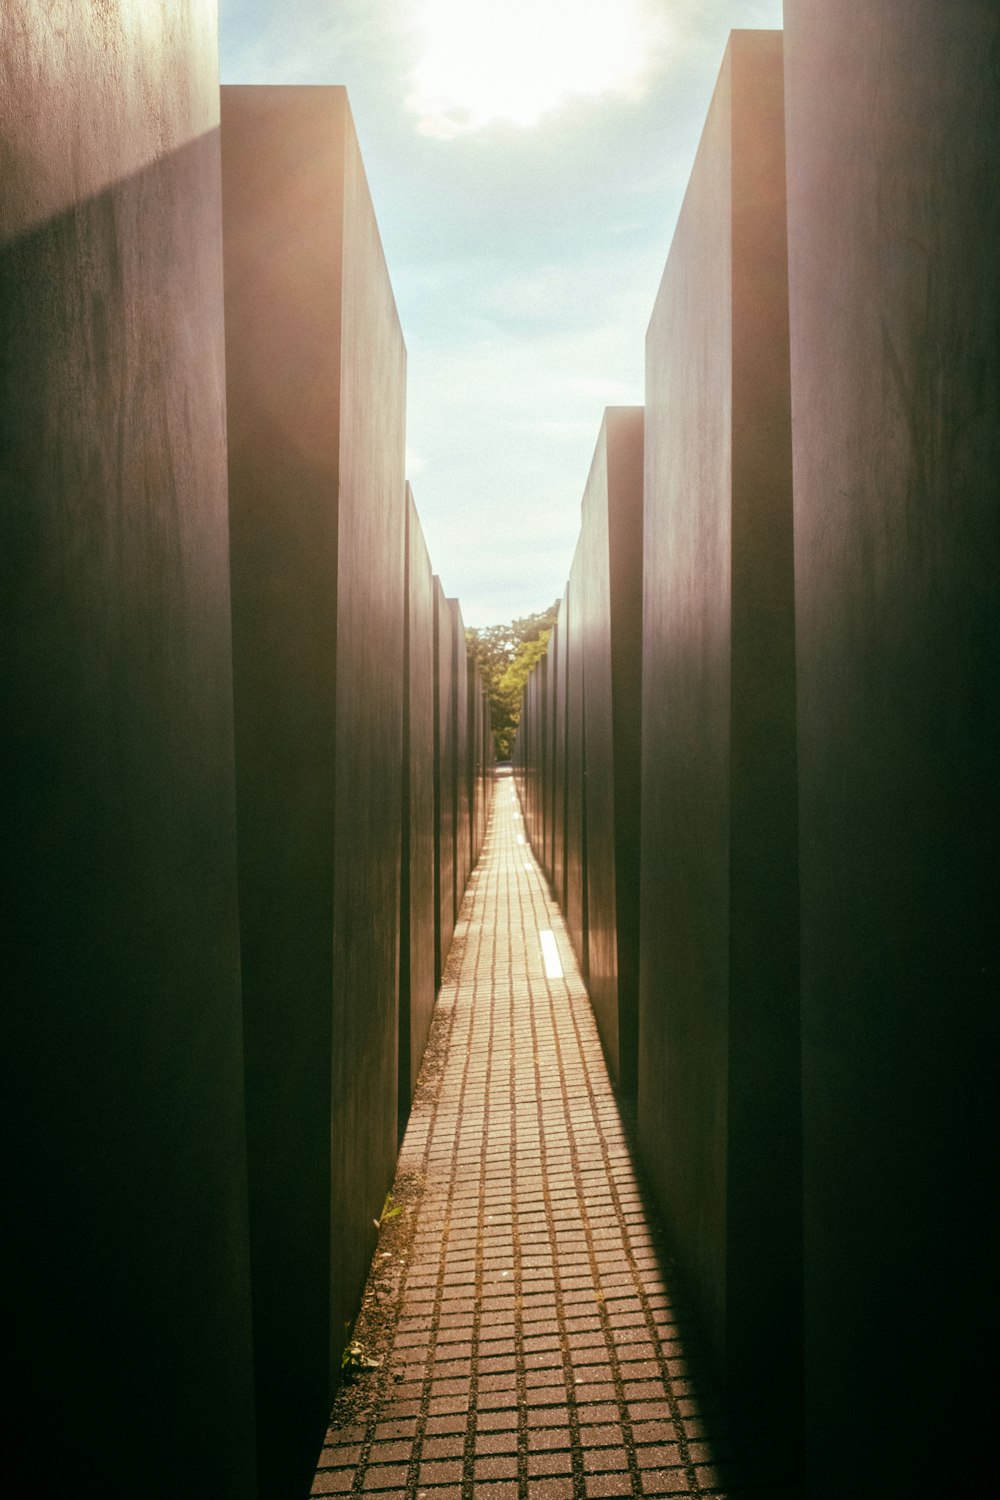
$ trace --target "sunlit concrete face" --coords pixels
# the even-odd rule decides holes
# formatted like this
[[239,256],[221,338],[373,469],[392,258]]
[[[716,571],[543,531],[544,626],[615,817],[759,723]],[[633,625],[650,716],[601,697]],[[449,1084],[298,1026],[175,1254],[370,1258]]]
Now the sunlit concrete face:
[[16,1127],[7,1164],[5,1247],[11,1286],[5,1350],[13,1379],[6,1448],[21,1484],[91,1494],[119,1494],[127,1481],[153,1497],[253,1497],[255,1485],[233,775],[215,4],[5,2],[2,35],[0,254],[3,639],[5,991],[8,1010],[6,1103]]
[[[641,954],[638,1107],[641,1144],[678,1260],[741,1418],[749,1457],[767,1474],[768,1494],[794,1492],[800,1423],[800,1195],[793,590],[781,34],[734,31],[724,60],[648,331],[646,377],[642,758]],[[782,1413],[781,1453],[760,1441],[773,1411]]]
[[[992,1399],[980,1374],[991,1362],[996,1248],[982,1218],[992,1193],[986,1161],[994,1126],[998,933],[996,778],[998,762],[997,476],[1000,471],[1000,372],[998,285],[1000,119],[995,67],[1000,19],[992,2],[833,5],[788,0],[785,9],[802,854],[803,1070],[807,1447],[809,1494],[827,1500],[857,1491],[925,1496],[955,1489],[951,1454],[927,1430],[962,1432],[962,1472],[984,1479],[995,1468]],[[947,1308],[934,1322],[932,1366],[941,1373],[928,1409],[927,1306]]]
[[405,486],[403,467],[405,353],[345,92],[335,88],[225,88],[222,107],[226,325],[240,874],[258,1431],[262,1493],[277,1497],[308,1481],[322,1438],[343,1346],[375,1240],[372,1224],[391,1178],[397,1135],[397,1012],[401,828]]

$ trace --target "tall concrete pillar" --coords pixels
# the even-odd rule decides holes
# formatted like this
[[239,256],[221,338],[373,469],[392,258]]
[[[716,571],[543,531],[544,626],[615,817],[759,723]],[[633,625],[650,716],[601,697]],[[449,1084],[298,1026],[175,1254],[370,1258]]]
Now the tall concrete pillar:
[[452,625],[452,694],[455,750],[455,770],[453,790],[454,824],[454,850],[453,867],[455,920],[461,907],[470,871],[470,803],[467,767],[470,726],[469,684],[464,624],[459,599],[448,599]]
[[999,922],[997,836],[1000,525],[1000,365],[999,12],[990,0],[847,3],[789,0],[785,7],[801,821],[806,1406],[809,1496],[934,1495],[955,1491],[957,1472],[985,1492],[997,1486],[992,1395],[982,1374],[995,1357],[995,1255],[988,1144],[994,1131]]
[[583,659],[584,690],[587,958],[588,987],[610,1072],[617,1086],[630,1096],[635,1094],[638,1009],[638,954],[642,645],[643,415],[642,408],[610,408],[605,414],[583,500],[580,542],[580,586],[576,630]]
[[456,756],[453,681],[454,631],[450,608],[439,578],[435,574],[434,611],[435,662],[434,689],[435,739],[435,820],[436,984],[439,988],[453,937],[455,921],[455,802]]
[[405,493],[404,464],[405,351],[345,91],[340,88],[226,87],[221,99],[237,770],[257,1408],[262,1493],[279,1500],[309,1484],[375,1238],[373,1226],[392,1178],[397,1144],[397,1016],[401,824]]
[[[640,989],[638,1108],[641,1144],[680,1266],[742,1427],[746,1454],[771,1495],[794,1493],[798,1480],[801,1385],[801,1219],[794,635],[782,60],[781,33],[737,31],[730,38],[649,328],[646,371]],[[771,1419],[780,1412],[781,1444],[770,1439]]]
[[6,615],[0,659],[3,731],[3,884],[8,1140],[5,1242],[7,1266],[8,1458],[15,1486],[102,1497],[252,1497],[255,1491],[230,639],[215,3],[110,0],[101,6],[8,0],[0,12],[2,183],[0,191],[0,567]]
[[430,560],[412,493],[407,484],[407,541],[403,814],[400,955],[400,1037],[399,1096],[400,1130],[405,1126],[431,1022],[435,998],[435,898],[434,747],[434,583]]

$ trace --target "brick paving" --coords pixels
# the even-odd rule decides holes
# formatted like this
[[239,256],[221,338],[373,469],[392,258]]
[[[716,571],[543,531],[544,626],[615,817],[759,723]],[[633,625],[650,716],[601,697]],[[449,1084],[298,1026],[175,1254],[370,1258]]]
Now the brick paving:
[[[403,1246],[387,1279],[388,1251],[378,1253],[365,1303],[390,1297],[383,1369],[360,1378],[371,1383],[364,1401],[328,1432],[311,1493],[438,1500],[445,1496],[491,1500],[573,1500],[609,1496],[730,1496],[744,1494],[731,1470],[721,1421],[694,1377],[678,1334],[677,1305],[664,1280],[654,1226],[645,1210],[586,993],[557,907],[523,837],[513,780],[499,776],[485,850],[467,893],[435,1014],[428,1057],[399,1160],[399,1198],[408,1201],[406,1234],[383,1231],[385,1242]],[[539,932],[553,932],[564,976],[547,978]]]

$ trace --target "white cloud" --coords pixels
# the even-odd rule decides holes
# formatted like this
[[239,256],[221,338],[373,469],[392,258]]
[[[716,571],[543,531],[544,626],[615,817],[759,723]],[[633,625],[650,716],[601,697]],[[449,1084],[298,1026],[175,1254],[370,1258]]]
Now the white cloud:
[[[460,596],[468,623],[491,624],[543,608],[562,590],[577,539],[581,501],[604,407],[642,401],[644,334],[730,26],[781,25],[781,0],[564,0],[562,31],[542,26],[550,0],[492,0],[491,11],[520,32],[530,88],[519,107],[530,116],[548,98],[540,123],[531,129],[510,123],[515,111],[476,96],[464,61],[454,88],[424,105],[428,120],[443,117],[448,141],[419,134],[405,96],[419,92],[414,73],[430,50],[422,0],[220,0],[223,78],[228,82],[331,83],[347,85],[408,349],[408,466],[433,563],[449,592]],[[567,51],[568,36],[596,36],[602,23],[607,44],[599,64]],[[485,50],[466,25],[482,0],[454,0],[473,60]],[[620,16],[637,18],[632,33],[620,29]],[[474,124],[493,109],[493,124]]]
[[663,11],[644,0],[457,0],[420,0],[416,23],[425,47],[412,75],[413,88],[405,104],[418,116],[418,130],[432,137],[451,140],[501,119],[528,128],[572,96],[637,95],[658,62],[664,35]]

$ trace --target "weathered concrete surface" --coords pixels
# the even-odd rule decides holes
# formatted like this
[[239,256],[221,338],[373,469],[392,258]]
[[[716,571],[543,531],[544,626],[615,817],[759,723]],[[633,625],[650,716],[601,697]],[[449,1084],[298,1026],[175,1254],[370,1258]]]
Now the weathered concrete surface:
[[13,1376],[6,1451],[24,1486],[103,1496],[251,1497],[255,1490],[233,770],[215,4],[38,4],[8,0],[0,12],[0,487],[2,502],[3,885],[9,1129],[5,1238],[10,1293],[5,1353]]
[[439,578],[435,574],[434,612],[435,667],[434,684],[435,748],[434,792],[435,796],[435,900],[436,922],[436,987],[440,987],[442,975],[454,932],[455,912],[455,796],[456,756],[453,683],[454,631],[450,608]]
[[558,621],[551,632],[546,655],[546,675],[544,705],[545,728],[543,780],[546,788],[544,804],[544,840],[541,863],[549,883],[554,887],[556,810],[557,802],[557,734],[558,672],[559,662],[557,632]]
[[540,848],[543,838],[540,809],[541,777],[540,737],[542,725],[540,698],[544,657],[530,675],[525,685],[523,705],[515,742],[515,772],[525,827],[524,832],[534,848]]
[[635,1095],[638,1009],[639,850],[640,818],[643,494],[643,408],[612,408],[606,411],[583,500],[580,541],[580,588],[575,630],[584,661],[586,766],[584,789],[587,847],[586,884],[588,986],[611,1076],[626,1094]]
[[[781,33],[733,32],[723,63],[647,336],[642,751],[642,910],[638,1108],[640,1142],[684,1274],[692,1290],[718,1366],[731,1388],[751,1454],[773,1496],[794,1488],[798,1463],[801,1360],[800,1167],[794,653]],[[769,1414],[781,1411],[781,1452],[769,1440]]]
[[[807,1424],[809,1496],[949,1493],[959,1471],[996,1488],[996,1460],[978,1448],[995,1422],[985,1370],[993,1359],[996,1246],[989,1228],[986,1141],[992,1137],[998,980],[997,861],[998,506],[1000,379],[998,283],[1000,125],[996,70],[1000,15],[992,2],[828,5],[788,0],[786,45],[801,808]],[[961,1433],[961,1459],[927,1434]],[[940,1374],[928,1405],[928,1360]]]
[[568,666],[567,643],[569,625],[568,592],[564,591],[549,644],[548,654],[554,665],[553,744],[553,841],[551,885],[556,899],[562,911],[566,910],[567,746],[567,684]]
[[470,810],[469,845],[469,866],[470,872],[478,862],[485,836],[486,820],[488,813],[488,787],[486,777],[487,704],[476,659],[470,654],[467,659],[469,718],[468,768]]
[[463,619],[459,599],[453,598],[448,600],[452,624],[452,693],[455,746],[455,772],[453,788],[454,827],[454,907],[456,920],[468,881],[470,869],[470,830],[471,810],[468,774],[468,761],[471,727],[467,652]]
[[372,1223],[391,1179],[397,1136],[397,1003],[400,871],[405,493],[403,467],[405,353],[344,89],[224,88],[222,126],[237,764],[257,1407],[262,1492],[280,1498],[306,1482],[323,1432],[347,1324],[355,1311],[374,1237]]
[[578,539],[565,592],[567,610],[566,661],[565,852],[565,895],[563,909],[571,941],[585,979],[587,956],[587,836],[585,790],[587,769],[586,752],[585,657],[580,627],[583,611],[582,543]]
[[413,495],[407,484],[407,566],[405,608],[404,766],[402,827],[399,1025],[399,1129],[405,1126],[427,1038],[436,995],[435,974],[434,669],[434,577]]

